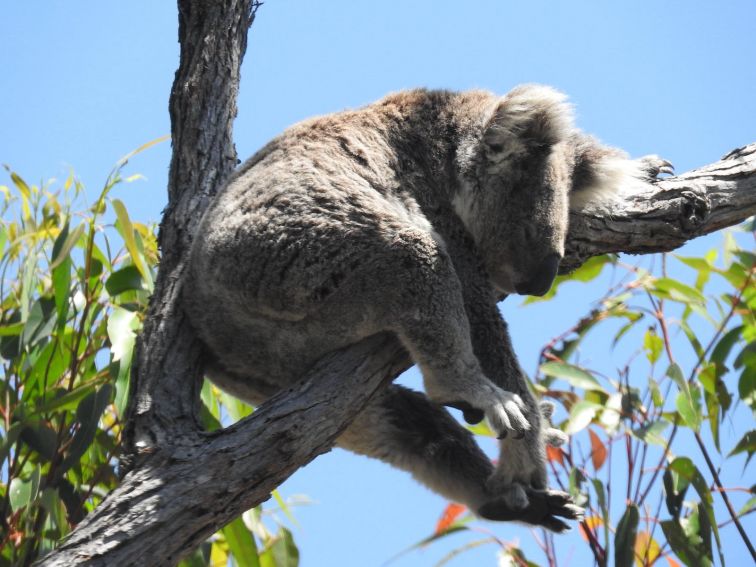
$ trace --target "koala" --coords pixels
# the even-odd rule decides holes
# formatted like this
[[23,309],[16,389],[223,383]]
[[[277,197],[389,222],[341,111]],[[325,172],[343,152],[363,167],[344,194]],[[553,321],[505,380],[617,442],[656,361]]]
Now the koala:
[[[650,182],[672,166],[655,155],[633,160],[576,129],[566,96],[546,86],[524,85],[501,97],[484,91],[456,92],[420,89],[396,93],[365,107],[306,120],[286,130],[243,164],[209,205],[192,245],[183,292],[184,308],[208,350],[207,375],[219,387],[252,404],[259,404],[280,390],[294,385],[322,356],[380,332],[392,331],[422,371],[425,394],[392,384],[377,394],[336,442],[342,448],[383,461],[408,472],[427,487],[488,519],[526,521],[559,532],[569,528],[562,519],[580,519],[582,512],[565,493],[547,490],[545,444],[560,445],[567,437],[548,422],[554,405],[535,400],[514,352],[496,300],[509,293],[543,295],[556,277],[565,246],[569,211]],[[500,440],[500,457],[495,468],[467,432],[442,406],[458,407],[471,424],[486,418]]]

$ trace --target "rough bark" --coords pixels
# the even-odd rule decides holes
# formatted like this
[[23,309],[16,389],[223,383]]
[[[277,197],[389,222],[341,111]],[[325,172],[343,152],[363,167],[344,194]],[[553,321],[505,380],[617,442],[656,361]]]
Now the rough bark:
[[610,207],[588,209],[580,214],[571,214],[566,256],[561,265],[562,271],[567,272],[576,268],[591,256],[613,252],[639,254],[670,251],[697,237],[738,223],[756,214],[756,143],[732,151],[716,162],[679,175],[657,181],[653,191],[626,195]]
[[[43,565],[162,565],[175,563],[225,523],[268,498],[272,490],[300,467],[331,448],[336,437],[364,406],[372,394],[410,365],[406,354],[393,336],[379,335],[326,358],[295,387],[276,396],[248,418],[221,432],[203,433],[196,418],[202,363],[202,348],[177,305],[183,264],[198,220],[221,182],[237,164],[231,129],[235,114],[240,65],[256,6],[254,0],[179,0],[179,34],[181,57],[170,100],[173,149],[168,191],[170,200],[161,225],[162,260],[149,315],[139,345],[130,398],[128,425],[124,437],[123,483],[55,551],[42,560]],[[608,211],[589,211],[572,217],[565,268],[574,268],[593,255],[610,252],[642,253],[673,249],[691,238],[742,221],[756,213],[756,143],[734,151],[715,164],[658,182],[653,192],[629,196]]]

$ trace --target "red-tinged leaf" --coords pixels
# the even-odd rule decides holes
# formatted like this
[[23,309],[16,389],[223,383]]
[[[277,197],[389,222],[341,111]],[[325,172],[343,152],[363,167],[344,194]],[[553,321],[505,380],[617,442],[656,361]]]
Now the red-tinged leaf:
[[557,447],[553,447],[549,445],[546,445],[546,453],[548,461],[553,462],[557,462],[564,467],[564,462],[562,449]]
[[449,503],[443,513],[436,526],[435,534],[439,534],[444,532],[449,529],[458,517],[466,511],[466,506],[456,503]]
[[597,472],[601,468],[605,461],[607,456],[607,450],[597,434],[593,430],[589,430],[592,451],[591,453],[591,457],[594,468]]
[[601,517],[597,516],[586,516],[584,521],[579,524],[579,532],[581,536],[585,541],[589,541],[588,535],[586,532],[586,526],[593,532],[595,532],[598,526],[602,525],[603,521]]
[[668,563],[670,567],[683,567],[677,561],[668,555],[666,557]]

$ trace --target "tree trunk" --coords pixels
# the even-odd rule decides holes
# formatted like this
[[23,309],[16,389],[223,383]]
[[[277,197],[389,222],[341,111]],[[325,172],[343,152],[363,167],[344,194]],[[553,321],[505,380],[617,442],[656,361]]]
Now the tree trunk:
[[[173,149],[168,191],[170,199],[159,231],[162,257],[155,290],[133,370],[127,427],[124,433],[124,477],[121,484],[85,519],[59,548],[42,560],[42,565],[93,565],[174,564],[215,531],[246,510],[268,499],[271,491],[302,466],[333,446],[334,441],[375,392],[411,364],[407,355],[392,335],[378,335],[325,358],[296,386],[271,399],[249,417],[227,429],[212,433],[203,432],[197,420],[202,367],[202,347],[177,304],[184,264],[198,221],[212,196],[237,163],[232,137],[241,62],[257,4],[254,0],[179,0],[180,63],[170,97]],[[756,143],[734,151],[715,164],[658,182],[653,192],[629,196],[608,210],[589,210],[572,216],[564,269],[574,269],[591,256],[608,252],[645,253],[672,249],[697,236],[740,222],[756,213]]]

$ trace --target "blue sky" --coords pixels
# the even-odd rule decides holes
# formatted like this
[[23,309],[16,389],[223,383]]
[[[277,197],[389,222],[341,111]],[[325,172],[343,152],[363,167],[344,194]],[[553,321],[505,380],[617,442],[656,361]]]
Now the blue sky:
[[[368,103],[391,91],[418,86],[458,89],[485,88],[502,93],[521,82],[541,82],[566,91],[576,106],[578,123],[586,130],[636,156],[655,152],[672,161],[680,172],[713,161],[731,149],[756,140],[756,43],[753,38],[756,4],[750,0],[707,2],[697,0],[608,2],[582,0],[480,1],[329,2],[266,0],[252,29],[243,71],[235,136],[240,157],[247,157],[286,126],[306,117]],[[0,6],[3,34],[0,50],[0,159],[31,181],[64,177],[72,166],[94,196],[117,159],[137,146],[169,132],[167,100],[178,57],[175,3],[169,1],[93,2],[3,2]],[[404,475],[376,462],[336,451],[317,460],[281,487],[284,495],[304,493],[318,503],[298,510],[295,534],[306,566],[379,565],[403,548],[430,533],[445,503]],[[548,307],[521,309],[511,300],[504,307],[524,369],[532,371],[542,344],[575,322],[604,288],[576,287]],[[158,220],[164,204],[170,146],[163,144],[134,159],[127,172],[144,174],[147,179],[118,190],[135,220]],[[507,525],[486,524],[502,539],[520,539],[532,557],[538,557],[527,530]],[[393,565],[432,565],[449,548],[435,547],[396,561]],[[488,546],[465,555],[451,565],[495,565],[495,549]],[[560,539],[566,565],[581,565],[581,544],[574,533]],[[722,242],[717,235],[690,244],[692,254]],[[725,542],[737,557],[742,545],[729,529]],[[604,351],[593,355],[614,367]],[[753,519],[745,522],[755,532]]]

